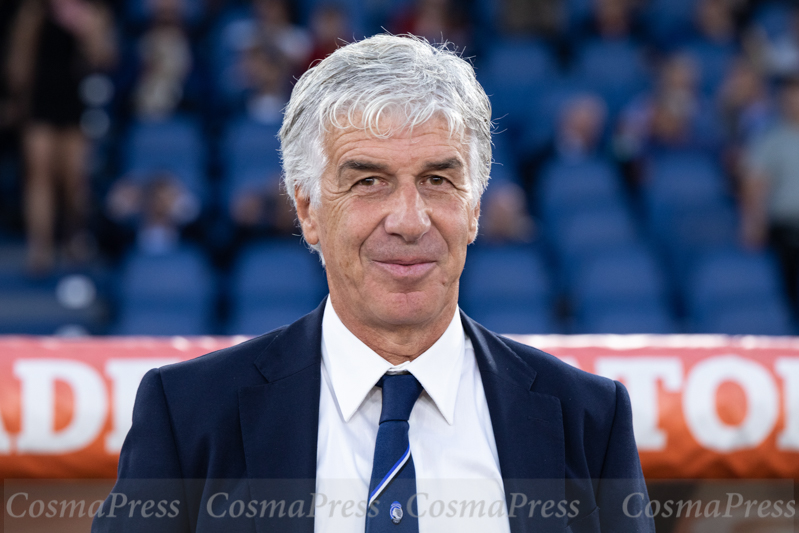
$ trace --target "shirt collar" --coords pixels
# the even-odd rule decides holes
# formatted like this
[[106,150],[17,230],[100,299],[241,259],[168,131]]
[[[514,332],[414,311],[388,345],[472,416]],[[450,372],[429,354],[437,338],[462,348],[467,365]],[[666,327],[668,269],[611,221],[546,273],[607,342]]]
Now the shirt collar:
[[465,336],[459,313],[457,309],[446,331],[428,350],[412,361],[395,367],[372,350],[346,328],[336,313],[329,297],[324,312],[322,327],[322,356],[336,400],[345,422],[350,420],[374,386],[386,372],[399,370],[411,372],[420,383],[449,425],[453,424],[459,382],[464,355]]

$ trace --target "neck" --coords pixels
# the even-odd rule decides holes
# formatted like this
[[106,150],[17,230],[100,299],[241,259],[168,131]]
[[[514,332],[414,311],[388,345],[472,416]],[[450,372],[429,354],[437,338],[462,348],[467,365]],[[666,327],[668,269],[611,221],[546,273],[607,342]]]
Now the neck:
[[420,323],[398,325],[394,324],[366,324],[347,309],[340,309],[336,308],[336,312],[345,327],[372,350],[393,365],[398,365],[415,359],[430,348],[443,334],[451,322],[457,307],[457,302],[453,302],[435,317],[428,321]]

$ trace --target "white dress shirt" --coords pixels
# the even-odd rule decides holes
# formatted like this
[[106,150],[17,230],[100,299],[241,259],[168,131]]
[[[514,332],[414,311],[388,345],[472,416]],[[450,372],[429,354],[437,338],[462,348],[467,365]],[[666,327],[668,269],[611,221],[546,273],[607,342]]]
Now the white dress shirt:
[[509,526],[495,440],[480,374],[471,342],[465,334],[457,311],[446,331],[435,344],[413,361],[393,366],[352,334],[341,321],[328,298],[323,317],[321,381],[315,510],[315,532],[320,533],[334,532],[361,533],[365,530],[365,511],[382,402],[381,388],[374,386],[386,372],[408,371],[425,387],[410,416],[409,441],[416,474],[420,533],[473,531],[487,533],[508,533]]

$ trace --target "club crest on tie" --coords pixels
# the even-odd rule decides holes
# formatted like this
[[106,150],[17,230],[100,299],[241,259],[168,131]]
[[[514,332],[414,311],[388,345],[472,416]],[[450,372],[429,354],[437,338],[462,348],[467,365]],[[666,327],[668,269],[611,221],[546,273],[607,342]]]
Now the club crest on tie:
[[391,504],[389,513],[392,520],[394,524],[399,524],[403,516],[402,506],[397,500]]

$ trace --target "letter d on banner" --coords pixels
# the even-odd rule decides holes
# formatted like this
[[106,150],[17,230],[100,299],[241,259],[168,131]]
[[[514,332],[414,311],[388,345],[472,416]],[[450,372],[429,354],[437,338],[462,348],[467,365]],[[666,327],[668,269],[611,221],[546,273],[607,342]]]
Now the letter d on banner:
[[[81,449],[95,440],[103,427],[107,416],[107,391],[101,376],[94,368],[80,361],[60,359],[20,359],[14,363],[13,373],[21,382],[21,430],[16,447],[18,453],[65,453]],[[55,430],[55,381],[62,381],[70,387],[74,396],[72,419],[68,426],[58,431]]]

